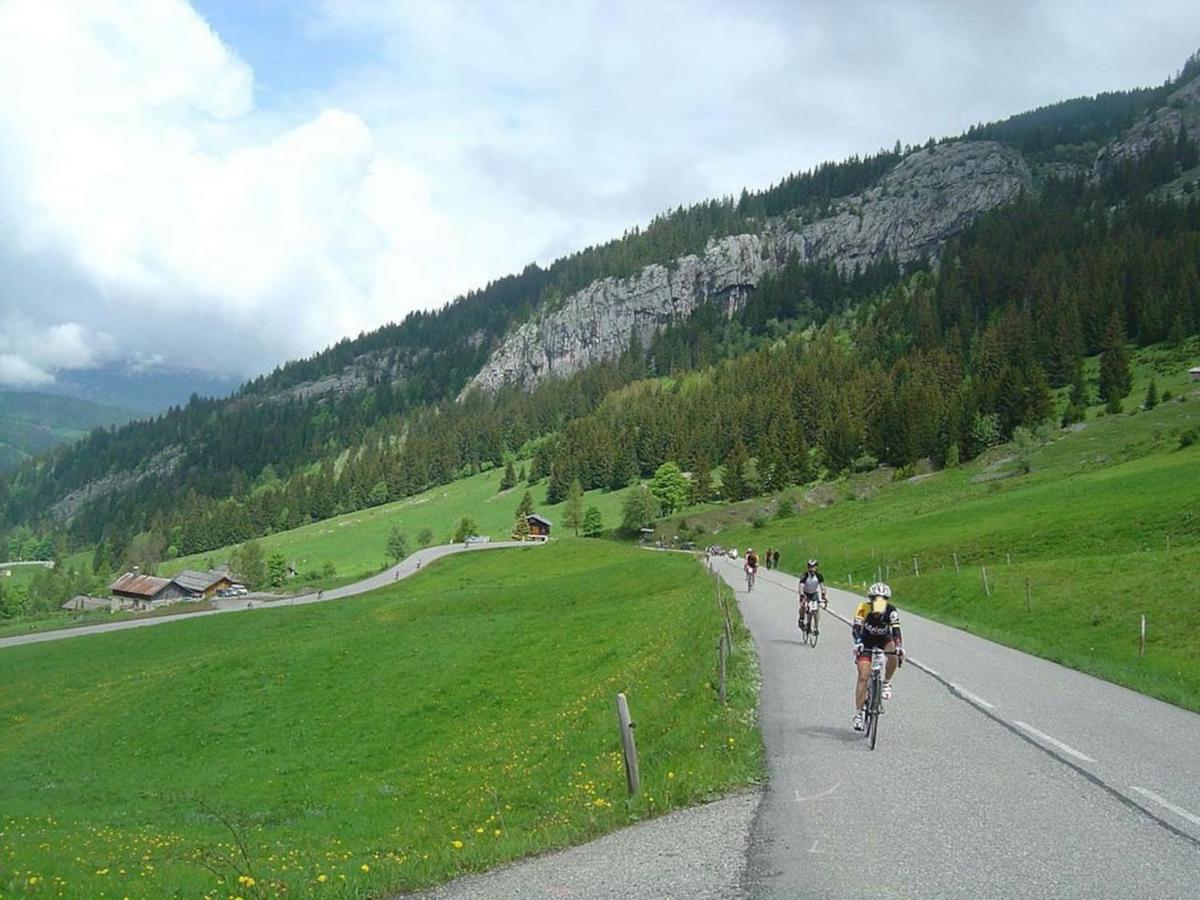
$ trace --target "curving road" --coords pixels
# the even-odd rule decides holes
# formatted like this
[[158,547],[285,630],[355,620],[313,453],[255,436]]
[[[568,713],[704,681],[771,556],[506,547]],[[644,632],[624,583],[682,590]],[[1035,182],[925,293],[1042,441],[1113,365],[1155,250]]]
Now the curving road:
[[714,569],[734,587],[760,655],[763,676],[760,715],[770,772],[769,786],[752,827],[742,887],[749,897],[849,896],[861,893],[890,896],[1195,897],[1200,872],[1200,716],[908,613],[898,597],[910,660],[895,678],[895,695],[881,721],[879,747],[873,753],[851,729],[853,673],[846,622],[858,597],[831,588],[829,610],[843,619],[825,618],[822,639],[816,650],[800,644],[796,621],[796,578],[762,569],[753,593],[747,594],[739,562],[715,559]]
[[0,648],[72,638],[129,629],[156,626],[196,618],[254,609],[276,608],[284,606],[295,606],[334,600],[369,592],[412,575],[425,565],[439,558],[456,553],[509,548],[527,548],[541,546],[542,542],[501,541],[488,543],[466,545],[462,544],[440,545],[419,550],[396,565],[358,582],[338,588],[294,597],[280,598],[271,595],[258,593],[239,598],[215,601],[216,609],[139,619],[62,629],[0,639]]

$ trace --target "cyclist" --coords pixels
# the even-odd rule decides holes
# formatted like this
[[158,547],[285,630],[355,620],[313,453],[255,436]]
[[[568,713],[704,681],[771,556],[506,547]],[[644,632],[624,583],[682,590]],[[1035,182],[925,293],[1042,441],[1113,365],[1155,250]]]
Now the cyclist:
[[856,610],[852,628],[857,674],[855,693],[855,711],[853,726],[856,731],[862,731],[864,726],[863,708],[870,674],[871,650],[877,648],[896,652],[887,658],[883,687],[882,699],[889,700],[892,694],[891,680],[898,665],[902,663],[904,653],[898,611],[892,603],[890,586],[884,583],[874,583],[868,589],[868,601],[859,604]]
[[798,588],[799,609],[798,614],[798,626],[804,630],[806,626],[805,616],[807,611],[812,617],[812,626],[814,631],[820,633],[816,627],[818,601],[823,602],[827,607],[827,597],[822,575],[818,572],[819,560],[809,559],[806,571],[800,578]]
[[748,584],[752,585],[753,581],[756,576],[759,563],[759,557],[752,547],[748,547],[746,553],[744,569],[748,577]]

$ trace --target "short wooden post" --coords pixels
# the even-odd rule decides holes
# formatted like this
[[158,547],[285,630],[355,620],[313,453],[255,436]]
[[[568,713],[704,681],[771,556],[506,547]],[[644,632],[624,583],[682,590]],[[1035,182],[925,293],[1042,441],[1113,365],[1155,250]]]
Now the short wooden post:
[[914,574],[918,577],[920,576],[918,560],[916,556],[913,556],[913,562]]
[[956,552],[953,553],[953,557],[956,573],[957,576],[960,571],[959,563]]
[[733,649],[731,621],[727,607],[723,618],[724,628],[724,635],[726,642],[728,653],[732,654]]
[[890,582],[890,563],[885,566],[885,579]]
[[719,697],[722,705],[727,704],[726,681],[726,652],[725,637],[723,633],[719,639],[718,646],[719,682]]
[[1011,554],[1008,552],[1006,552],[1006,565],[1011,565]]
[[1030,580],[1027,576],[1025,579],[1025,586],[1026,604],[1027,612],[1031,611],[1031,587]]
[[986,596],[990,598],[990,590],[986,573],[986,567],[981,567],[982,576],[983,580],[983,584]]
[[1139,658],[1144,657],[1145,650],[1146,628],[1146,618],[1143,613],[1140,618],[1140,630],[1139,653]]
[[624,759],[628,791],[631,796],[637,794],[640,788],[640,780],[636,747],[633,732],[635,725],[631,720],[626,697],[623,693],[618,693],[616,699],[618,719]]

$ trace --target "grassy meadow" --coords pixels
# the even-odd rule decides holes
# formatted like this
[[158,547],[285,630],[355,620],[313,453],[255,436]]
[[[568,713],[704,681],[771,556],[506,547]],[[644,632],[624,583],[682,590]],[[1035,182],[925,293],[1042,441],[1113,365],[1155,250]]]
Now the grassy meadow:
[[[1158,384],[1184,397],[1135,414],[1091,415],[1082,429],[1060,432],[1029,456],[1030,472],[1024,473],[1013,446],[1007,444],[960,468],[889,482],[879,472],[787,494],[798,502],[795,518],[774,519],[777,500],[760,500],[688,518],[726,546],[779,547],[782,569],[798,573],[809,556],[819,557],[828,580],[860,590],[878,577],[890,580],[899,606],[1194,710],[1200,710],[1200,670],[1193,664],[1200,650],[1200,593],[1195,584],[1200,565],[1200,443],[1181,448],[1179,434],[1200,425],[1200,394],[1184,375],[1158,375]],[[1134,399],[1141,400],[1156,356],[1141,355]],[[1148,618],[1145,658],[1139,657],[1140,615]],[[986,566],[990,598],[982,581]]]
[[[714,645],[721,623],[710,577],[687,555],[642,552],[605,541],[578,540],[540,549],[499,551],[440,560],[414,578],[350,601],[257,611],[0,651],[0,785],[0,894],[94,897],[366,897],[420,887],[537,852],[574,843],[638,819],[704,800],[761,777],[761,744],[753,722],[757,671],[747,635],[738,623],[728,707],[716,699]],[[614,709],[617,691],[626,691],[636,722],[644,791],[627,800]]]
[[[468,516],[475,521],[481,534],[504,540],[511,535],[515,512],[526,488],[533,494],[535,511],[555,522],[555,536],[570,534],[561,523],[563,504],[545,505],[545,480],[529,489],[524,483],[504,492],[498,491],[504,470],[494,469],[395,502],[350,513],[259,539],[266,556],[279,551],[303,573],[321,571],[327,562],[336,566],[336,575],[311,582],[320,588],[346,583],[375,572],[388,564],[385,548],[389,532],[398,525],[406,535],[411,549],[417,549],[418,534],[427,527],[434,536],[434,543],[448,543],[461,517]],[[607,529],[619,525],[621,502],[627,491],[608,492],[594,491],[585,494],[584,506],[598,506]],[[228,547],[166,562],[160,566],[160,574],[172,575],[186,568],[206,568],[209,561],[225,562],[234,548]]]

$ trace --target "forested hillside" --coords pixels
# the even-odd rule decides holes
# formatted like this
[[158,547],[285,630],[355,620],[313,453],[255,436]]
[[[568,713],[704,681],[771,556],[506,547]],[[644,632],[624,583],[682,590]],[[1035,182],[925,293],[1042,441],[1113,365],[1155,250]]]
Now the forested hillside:
[[[420,313],[253,381],[228,400],[195,399],[151,421],[95,432],[75,446],[55,450],[0,480],[0,529],[59,540],[60,549],[94,547],[97,568],[118,568],[135,538],[160,546],[165,556],[197,552],[405,496],[517,456],[527,459],[531,484],[545,478],[550,500],[560,499],[576,478],[586,487],[621,487],[672,459],[700,476],[722,465],[726,495],[733,498],[853,467],[966,458],[1051,414],[1050,388],[1071,385],[1074,410],[1098,393],[1115,408],[1129,391],[1118,374],[1127,343],[1177,342],[1200,331],[1200,207],[1195,199],[1163,200],[1156,191],[1197,166],[1196,138],[1182,125],[1168,137],[1104,170],[1041,171],[1036,191],[979,219],[945,247],[939,260],[901,266],[886,257],[850,272],[828,262],[790,263],[761,281],[732,315],[711,305],[611,360],[524,393],[514,388],[454,399],[512,325],[598,277],[621,276],[702,248],[711,238],[755,230],[768,216],[818,214],[832,200],[876,182],[912,148],[902,148],[788,177],[767,190],[672,211],[608,244],[501,280],[434,313]],[[1161,87],[1072,101],[974,129],[966,137],[1007,141],[1035,159],[1091,156],[1200,71],[1195,57],[1176,80]],[[1101,384],[1085,383],[1080,360],[1101,351],[1111,361]],[[305,387],[358,365],[365,375],[338,390],[314,391]]]

